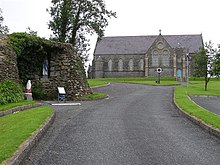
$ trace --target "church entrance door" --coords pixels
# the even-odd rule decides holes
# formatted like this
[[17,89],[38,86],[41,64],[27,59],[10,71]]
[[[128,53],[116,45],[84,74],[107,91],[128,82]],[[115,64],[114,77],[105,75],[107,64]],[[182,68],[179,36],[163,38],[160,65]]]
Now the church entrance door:
[[179,69],[177,71],[177,79],[178,81],[182,81],[182,71],[183,70]]

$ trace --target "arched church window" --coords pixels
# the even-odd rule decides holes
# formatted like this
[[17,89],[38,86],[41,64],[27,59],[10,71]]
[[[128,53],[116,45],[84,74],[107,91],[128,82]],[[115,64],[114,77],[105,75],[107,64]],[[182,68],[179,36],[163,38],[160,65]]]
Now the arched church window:
[[112,60],[111,58],[108,62],[108,71],[112,71]]
[[162,65],[165,66],[169,66],[170,64],[170,58],[169,51],[168,50],[164,50],[163,52],[162,59]]
[[133,61],[133,59],[130,59],[129,62],[128,66],[129,64],[129,71],[133,71],[134,68],[133,64],[134,66]]
[[123,62],[121,58],[118,63],[118,69],[119,71],[123,71]]
[[153,50],[152,57],[152,66],[158,66],[159,64],[159,54],[157,50],[155,50],[154,52]]
[[140,70],[144,70],[144,61],[145,60],[141,59],[140,58],[139,65]]

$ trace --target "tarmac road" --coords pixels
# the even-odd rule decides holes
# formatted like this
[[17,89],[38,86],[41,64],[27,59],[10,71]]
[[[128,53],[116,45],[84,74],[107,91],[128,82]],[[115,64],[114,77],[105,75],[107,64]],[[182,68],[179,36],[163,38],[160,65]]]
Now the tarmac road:
[[31,154],[24,164],[31,164],[48,165],[52,164],[77,165],[208,165],[220,165],[220,140],[204,131],[199,127],[195,125],[185,118],[179,115],[172,104],[172,93],[173,87],[155,87],[143,85],[115,83],[105,87],[95,89],[109,94],[109,99],[100,100],[98,101],[82,102],[82,106],[54,106],[56,113],[56,117],[55,122]]
[[220,97],[201,97],[203,96],[199,97],[197,96],[196,98],[195,96],[193,97],[192,95],[191,99],[199,105],[210,111],[219,115],[220,115]]

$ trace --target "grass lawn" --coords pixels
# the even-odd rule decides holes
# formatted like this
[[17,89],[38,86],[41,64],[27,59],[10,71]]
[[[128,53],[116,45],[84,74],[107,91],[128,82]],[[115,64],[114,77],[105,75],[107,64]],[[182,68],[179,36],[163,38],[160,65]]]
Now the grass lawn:
[[33,132],[37,130],[45,121],[52,113],[52,108],[47,106],[42,106],[40,107],[34,108],[29,110],[23,111],[9,115],[2,117],[0,117],[0,162],[1,162],[11,157],[13,154],[26,139],[31,136]]
[[175,100],[179,107],[189,114],[194,116],[208,124],[214,126],[212,127],[219,128],[220,130],[220,116],[211,112],[206,110],[206,109],[200,107],[195,104],[188,98],[188,95],[198,95],[198,96],[202,95],[213,96],[220,96],[220,81],[210,81],[208,84],[208,89],[206,92],[204,89],[204,81],[190,81],[190,84],[188,88],[184,86],[180,86],[175,88]]
[[158,84],[155,82],[157,79],[156,77],[152,78],[145,78],[141,77],[143,78],[104,78],[92,79],[88,79],[88,80],[90,87],[98,86],[108,84],[110,82],[116,82],[129,83],[142,84],[153,85],[160,86],[173,85],[177,85],[180,83],[176,81],[175,78],[161,78],[160,84]]
[[220,80],[213,80],[215,81],[210,80],[210,82],[208,84],[208,89],[206,92],[204,89],[204,81],[190,81],[190,84],[188,89],[187,90],[189,95],[199,95],[203,96],[201,95],[210,96],[220,96]]
[[34,104],[37,102],[35,101],[21,101],[23,102],[11,103],[3,105],[0,105],[0,111],[4,111],[15,107],[26,105]]
[[95,93],[82,96],[82,100],[83,98],[88,99],[98,99],[107,97],[107,95],[103,93],[101,93],[95,92]]

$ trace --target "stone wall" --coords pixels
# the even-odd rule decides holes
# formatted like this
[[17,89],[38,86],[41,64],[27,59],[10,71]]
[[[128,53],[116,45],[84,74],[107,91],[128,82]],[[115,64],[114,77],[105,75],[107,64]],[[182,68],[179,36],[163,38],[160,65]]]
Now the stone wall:
[[12,80],[16,82],[20,81],[19,80],[19,77],[17,65],[16,55],[12,48],[7,45],[6,40],[3,36],[0,36],[0,81],[8,80]]
[[47,92],[48,98],[53,98],[57,97],[57,87],[64,87],[66,92],[66,98],[69,100],[73,100],[83,95],[91,92],[86,79],[84,69],[81,60],[76,54],[71,44],[55,43],[54,43],[52,47],[52,51],[48,58],[49,66],[49,72],[47,77],[43,77],[41,76],[40,80],[43,84],[44,88]]
[[[42,71],[40,68],[38,73],[30,73],[35,77],[31,79],[32,83],[32,87],[33,87],[40,83],[43,88],[43,92],[45,92],[45,97],[47,100],[56,99],[58,94],[57,87],[64,87],[66,91],[66,100],[74,100],[79,97],[87,93],[91,93],[91,89],[89,87],[86,77],[82,62],[79,56],[75,52],[73,46],[70,44],[59,43],[55,42],[51,42],[51,47],[47,53],[47,58],[49,66],[48,76],[42,76]],[[0,81],[7,80],[13,80],[19,83],[19,73],[17,65],[17,58],[16,54],[12,48],[7,45],[7,38],[0,35]],[[43,70],[43,63],[42,68]]]

